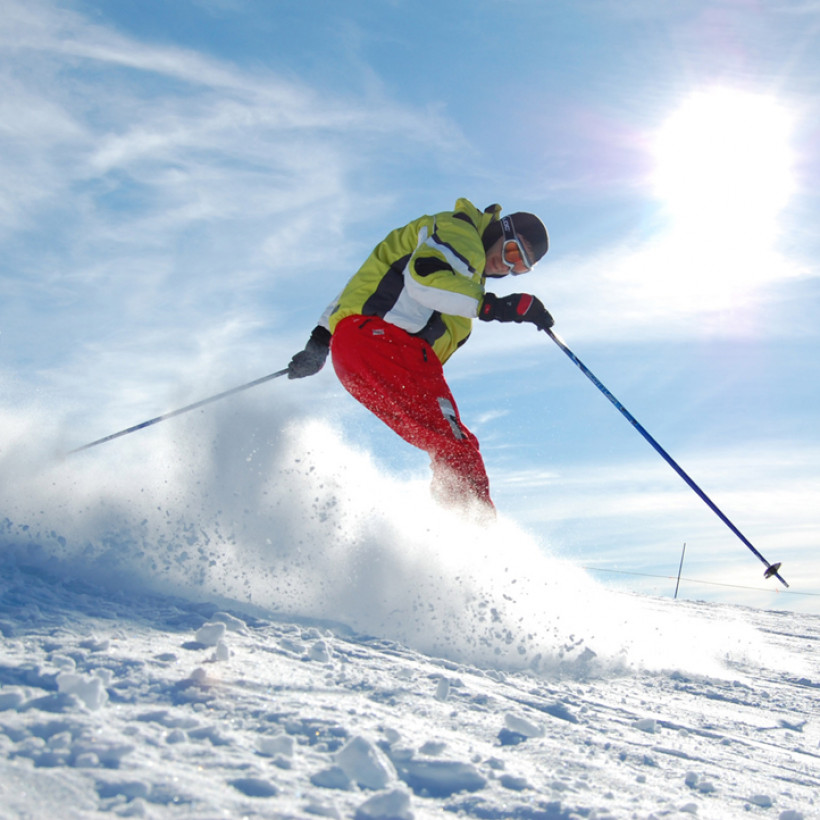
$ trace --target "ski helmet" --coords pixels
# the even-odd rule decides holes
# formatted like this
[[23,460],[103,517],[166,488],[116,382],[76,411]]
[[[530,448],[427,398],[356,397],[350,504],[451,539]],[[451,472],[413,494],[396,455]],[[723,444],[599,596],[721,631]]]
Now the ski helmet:
[[547,230],[542,221],[532,213],[524,212],[515,212],[508,217],[511,221],[517,234],[527,240],[532,250],[533,256],[533,262],[537,262],[547,253],[549,246],[549,239]]
[[[533,262],[537,262],[547,253],[549,246],[549,241],[547,229],[539,218],[533,214],[526,212],[516,212],[504,218],[512,222],[515,233],[525,239],[532,250]],[[500,220],[495,220],[485,229],[482,239],[486,251],[501,237],[503,232]]]

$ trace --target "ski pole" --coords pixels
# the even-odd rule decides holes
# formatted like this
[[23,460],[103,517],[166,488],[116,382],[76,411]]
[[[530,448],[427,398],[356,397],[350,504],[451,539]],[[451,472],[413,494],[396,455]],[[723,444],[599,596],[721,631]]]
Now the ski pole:
[[785,587],[790,586],[779,574],[781,563],[770,564],[763,556],[691,478],[637,420],[570,349],[560,336],[551,329],[546,329],[546,332],[571,360],[604,395],[687,484],[728,527],[752,553],[760,559],[766,567],[764,578],[776,577]]
[[74,454],[150,426],[179,415],[196,409],[210,403],[248,389],[286,374],[289,370],[286,368],[278,371],[186,406],[151,419],[109,435],[69,451],[68,455]]

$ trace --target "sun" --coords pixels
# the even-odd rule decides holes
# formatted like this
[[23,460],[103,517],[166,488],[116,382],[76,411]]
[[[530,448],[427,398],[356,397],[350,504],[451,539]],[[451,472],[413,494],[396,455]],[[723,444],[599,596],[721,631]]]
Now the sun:
[[778,232],[778,219],[794,189],[793,156],[791,145],[793,124],[791,112],[773,96],[722,87],[699,91],[690,95],[656,132],[653,147],[654,170],[652,185],[668,219],[664,245],[671,263],[676,265],[687,285],[694,291],[708,290],[716,297],[727,297],[766,279],[765,260],[772,255]]
[[754,234],[762,239],[769,235],[779,213],[787,202],[793,189],[792,159],[790,145],[792,124],[789,112],[774,97],[726,88],[717,88],[692,94],[662,125],[655,140],[655,190],[674,220],[724,235]]

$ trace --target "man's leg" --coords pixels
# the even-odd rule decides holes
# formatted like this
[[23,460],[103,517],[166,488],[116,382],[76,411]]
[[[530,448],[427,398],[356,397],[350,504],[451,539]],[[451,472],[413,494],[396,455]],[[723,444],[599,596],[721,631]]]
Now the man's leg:
[[477,439],[462,423],[453,397],[443,375],[441,364],[427,343],[380,319],[373,317],[352,316],[345,319],[336,327],[331,343],[332,362],[340,381],[351,394],[408,442],[428,452],[431,456],[434,495],[443,503],[461,505],[476,499],[491,507],[489,483]]

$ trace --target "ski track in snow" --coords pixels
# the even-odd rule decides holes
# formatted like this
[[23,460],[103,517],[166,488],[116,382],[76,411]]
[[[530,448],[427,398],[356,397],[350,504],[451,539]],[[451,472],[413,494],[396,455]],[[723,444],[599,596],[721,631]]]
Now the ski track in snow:
[[[621,595],[604,590],[568,561],[558,561],[509,522],[464,521],[433,507],[420,482],[391,480],[322,425],[275,424],[265,407],[263,424],[245,410],[240,427],[253,441],[252,448],[214,435],[214,448],[191,447],[177,428],[174,448],[156,448],[140,469],[138,445],[56,465],[18,449],[5,453],[4,522],[0,522],[0,817],[299,818],[320,816],[366,820],[445,818],[727,818],[756,816],[792,820],[820,817],[820,725],[818,721],[820,617]],[[256,440],[256,428],[279,431]],[[205,437],[198,421],[192,440]]]

